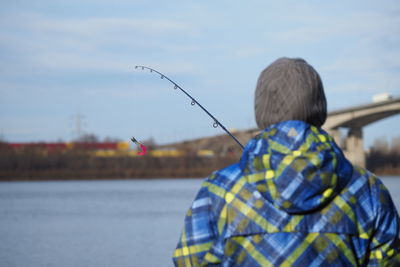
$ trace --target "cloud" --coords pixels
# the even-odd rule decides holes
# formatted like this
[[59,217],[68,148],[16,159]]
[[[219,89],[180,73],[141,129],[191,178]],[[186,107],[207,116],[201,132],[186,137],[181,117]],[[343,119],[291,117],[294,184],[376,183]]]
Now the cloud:
[[336,92],[364,92],[372,94],[383,92],[388,92],[399,96],[400,80],[399,76],[400,64],[400,27],[400,17],[392,12],[372,11],[364,12],[360,10],[353,14],[333,16],[320,16],[304,17],[304,21],[290,29],[275,34],[274,38],[281,42],[289,42],[316,48],[314,53],[325,53],[324,59],[319,62],[320,67],[318,69],[321,73],[327,87]]
[[[195,51],[199,48],[194,44],[180,42],[182,38],[195,35],[196,31],[190,25],[172,20],[159,20],[123,18],[94,18],[72,19],[56,19],[33,13],[27,13],[0,18],[4,26],[0,30],[1,50],[6,51],[12,51],[14,59],[0,64],[0,70],[13,72],[17,69],[25,68],[31,71],[43,69],[51,70],[100,71],[110,71],[125,72],[129,71],[129,66],[145,62],[152,62],[148,59],[150,54],[165,54],[165,51]],[[186,61],[182,63],[176,62],[170,68],[171,72],[190,72],[197,68]],[[163,61],[158,57],[157,62]]]
[[[343,39],[352,38],[361,38],[365,41],[370,40],[376,40],[380,38],[393,38],[399,41],[400,30],[398,26],[400,23],[400,18],[397,14],[390,12],[366,11],[360,10],[356,12],[348,14],[335,14],[335,12],[329,14],[325,14],[319,10],[309,8],[292,15],[293,24],[291,24],[284,30],[275,32],[273,36],[277,41],[287,41],[299,43],[312,43],[326,40],[330,40],[339,38]],[[316,12],[311,15],[310,11]]]
[[16,26],[20,28],[26,28],[38,32],[59,34],[59,33],[68,35],[72,34],[76,35],[85,36],[102,35],[106,33],[119,33],[129,31],[147,34],[161,34],[182,33],[193,33],[193,29],[189,25],[171,20],[138,19],[115,17],[100,17],[76,19],[64,19],[60,18],[56,19],[36,13],[24,13],[6,17],[1,20],[6,21],[20,22],[13,26]]

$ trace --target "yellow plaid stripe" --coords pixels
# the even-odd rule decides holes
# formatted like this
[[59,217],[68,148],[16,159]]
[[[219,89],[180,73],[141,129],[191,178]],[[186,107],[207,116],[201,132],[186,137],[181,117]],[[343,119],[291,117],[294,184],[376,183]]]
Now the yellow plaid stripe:
[[299,256],[303,255],[302,254],[309,246],[320,234],[318,233],[311,233],[307,235],[307,236],[301,244],[292,252],[280,266],[285,267],[287,267],[292,266]]
[[[214,184],[207,183],[209,187],[210,192],[220,197],[225,199],[228,204],[230,204],[249,219],[253,221],[260,226],[260,227],[268,232],[277,232],[280,230],[276,226],[268,222],[264,217],[260,215],[251,207],[244,202],[239,199],[234,197],[234,196],[238,194],[242,187],[245,185],[246,181],[245,179],[240,179],[235,185],[229,193],[224,189]],[[226,223],[228,211],[227,212],[228,207],[226,205],[222,210],[218,219],[218,229],[219,233],[222,233],[223,228]]]
[[202,252],[209,250],[213,243],[211,242],[207,242],[207,243],[189,246],[185,246],[181,248],[176,249],[173,256],[176,257],[187,256],[191,254],[194,254]]
[[356,223],[356,220],[355,215],[353,210],[347,202],[340,196],[336,196],[333,201],[341,211],[345,213],[351,220],[354,223]]
[[264,171],[259,173],[248,175],[246,176],[249,182],[252,183],[256,183],[260,181],[263,181],[265,177]]
[[262,228],[268,232],[278,232],[279,230],[276,226],[268,222],[265,218],[260,215],[253,209],[245,203],[239,199],[235,199],[232,203],[235,208],[243,214],[249,219],[256,223]]
[[265,168],[270,169],[270,154],[264,154],[262,160],[263,158],[263,164]]
[[248,254],[250,256],[261,266],[273,266],[272,264],[263,254],[259,252],[255,246],[245,237],[235,237],[235,242],[236,240]]
[[383,257],[382,251],[380,250],[374,250],[376,251],[372,251],[370,255],[371,260],[372,259],[376,259],[381,260]]
[[279,152],[283,153],[288,154],[292,152],[290,149],[283,145],[279,144],[279,143],[274,141],[270,139],[268,142],[270,146],[271,150],[281,151]]
[[343,255],[347,258],[349,262],[351,262],[353,266],[357,266],[357,261],[355,258],[353,253],[352,252],[352,248],[347,246],[340,238],[338,238],[337,234],[325,234],[326,237],[337,247],[338,247],[342,255]]
[[296,230],[296,226],[301,222],[301,220],[305,217],[301,215],[293,215],[289,222],[286,225],[283,229],[283,232],[291,232]]
[[277,190],[274,182],[273,179],[266,179],[266,184],[268,188],[268,190],[270,194],[273,198],[278,198],[278,192]]
[[209,252],[205,255],[205,258],[206,262],[210,263],[214,263],[215,264],[220,262],[220,259],[216,256]]

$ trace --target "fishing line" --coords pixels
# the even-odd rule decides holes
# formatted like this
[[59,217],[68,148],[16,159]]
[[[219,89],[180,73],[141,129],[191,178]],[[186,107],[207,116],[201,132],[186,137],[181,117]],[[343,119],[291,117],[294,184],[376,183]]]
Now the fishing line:
[[224,125],[219,122],[210,112],[206,109],[194,98],[175,82],[171,79],[162,73],[156,70],[149,67],[143,66],[137,65],[139,66],[135,66],[135,69],[141,68],[141,70],[145,70],[146,69],[153,73],[153,72],[159,74],[161,79],[165,79],[164,78],[173,84],[175,90],[178,89],[182,91],[186,96],[190,98],[191,102],[192,107],[193,106],[197,104],[207,115],[213,119],[213,127],[216,128],[219,126],[232,138],[233,138],[238,145],[243,149],[244,149],[244,147],[233,134],[226,129]]

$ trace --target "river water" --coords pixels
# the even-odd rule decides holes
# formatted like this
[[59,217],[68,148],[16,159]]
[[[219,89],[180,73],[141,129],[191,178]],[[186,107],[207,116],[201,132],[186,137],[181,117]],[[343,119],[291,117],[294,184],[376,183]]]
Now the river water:
[[[41,266],[79,267],[88,266],[104,267],[115,266],[172,266],[171,256],[180,234],[185,214],[201,184],[201,179],[180,180],[170,179],[166,180],[123,180],[101,181],[1,182],[0,185],[0,266]],[[390,191],[398,209],[400,208],[400,176],[398,177],[383,177],[383,181]]]

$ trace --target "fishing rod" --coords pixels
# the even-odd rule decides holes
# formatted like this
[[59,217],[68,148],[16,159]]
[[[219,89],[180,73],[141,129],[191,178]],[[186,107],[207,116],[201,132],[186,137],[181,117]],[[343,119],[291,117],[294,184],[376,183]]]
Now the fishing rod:
[[232,138],[233,138],[238,145],[243,149],[244,149],[244,147],[233,134],[226,129],[224,125],[219,122],[210,112],[206,109],[194,98],[175,82],[171,79],[162,73],[152,68],[144,66],[138,65],[139,66],[135,66],[135,69],[141,68],[141,70],[145,70],[146,69],[150,71],[151,73],[154,72],[158,74],[159,74],[161,79],[166,79],[171,83],[174,85],[174,90],[179,89],[187,96],[191,99],[191,105],[193,106],[196,104],[210,117],[213,119],[214,123],[213,122],[213,127],[216,128],[219,126]]

